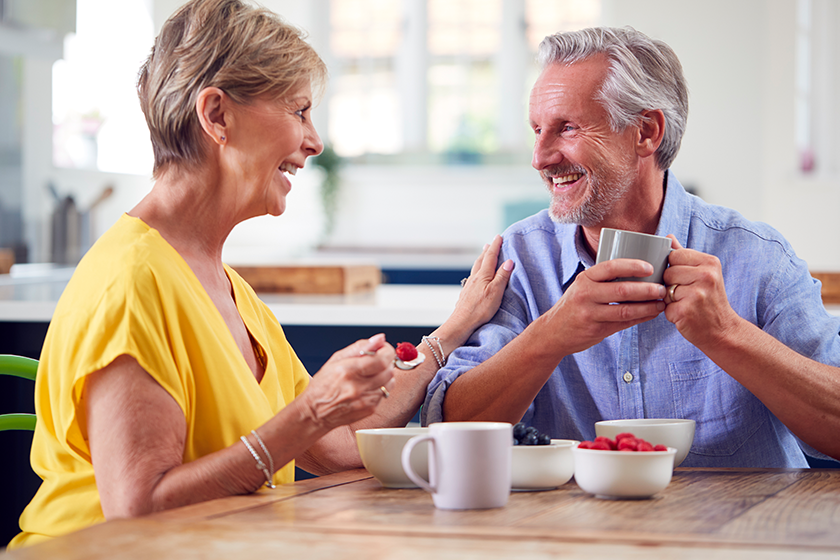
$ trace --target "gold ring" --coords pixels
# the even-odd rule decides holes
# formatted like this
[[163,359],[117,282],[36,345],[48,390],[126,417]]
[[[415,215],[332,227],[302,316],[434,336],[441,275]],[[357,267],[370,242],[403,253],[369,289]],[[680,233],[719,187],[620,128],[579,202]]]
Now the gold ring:
[[384,397],[384,398],[388,398],[390,395],[389,391],[383,386],[379,386],[381,387],[379,388],[382,393]]
[[675,297],[675,292],[678,286],[677,284],[673,284],[668,288],[668,292],[667,292],[669,297],[672,302],[676,302],[677,301]]

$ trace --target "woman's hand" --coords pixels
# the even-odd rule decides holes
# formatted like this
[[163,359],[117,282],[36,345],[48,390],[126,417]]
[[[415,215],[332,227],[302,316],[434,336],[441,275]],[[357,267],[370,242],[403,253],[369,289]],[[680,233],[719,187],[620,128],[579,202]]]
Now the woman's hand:
[[362,419],[373,413],[376,407],[394,388],[393,369],[395,354],[393,347],[385,341],[385,335],[379,334],[367,340],[360,340],[344,349],[335,353],[331,357],[313,378],[308,387],[298,398],[302,401],[303,409],[311,421],[317,425],[329,429],[348,424]]
[[488,321],[493,317],[498,309],[514,267],[513,260],[506,260],[497,270],[496,267],[503,238],[498,234],[491,243],[485,246],[481,254],[475,262],[460,294],[454,311],[444,326],[456,328],[455,334],[461,339],[457,345],[463,344],[474,330]]

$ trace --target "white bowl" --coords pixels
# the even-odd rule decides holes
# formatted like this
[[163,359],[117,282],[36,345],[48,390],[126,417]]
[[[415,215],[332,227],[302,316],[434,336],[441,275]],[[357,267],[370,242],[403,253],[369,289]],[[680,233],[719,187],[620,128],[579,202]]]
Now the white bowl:
[[533,446],[519,445],[512,447],[512,466],[511,470],[513,490],[539,490],[552,489],[567,483],[574,474],[575,468],[572,447],[579,442],[574,440],[552,439],[550,445],[537,445]]
[[[364,467],[386,488],[416,488],[417,486],[409,479],[401,465],[401,453],[406,442],[413,437],[428,434],[428,427],[406,427],[399,428],[362,429],[356,431],[356,440]],[[422,477],[428,481],[428,442],[422,442],[416,446],[411,458],[412,468]]]
[[604,436],[614,439],[619,433],[628,432],[655,445],[660,444],[677,449],[674,459],[674,467],[679,466],[686,457],[691,447],[695,432],[695,421],[683,419],[621,419],[596,422],[595,427],[596,436]]
[[676,449],[670,448],[666,451],[637,452],[629,451],[612,451],[589,449],[582,449],[575,445],[572,450],[575,463],[575,480],[581,489],[600,498],[648,498],[667,487],[672,477]]

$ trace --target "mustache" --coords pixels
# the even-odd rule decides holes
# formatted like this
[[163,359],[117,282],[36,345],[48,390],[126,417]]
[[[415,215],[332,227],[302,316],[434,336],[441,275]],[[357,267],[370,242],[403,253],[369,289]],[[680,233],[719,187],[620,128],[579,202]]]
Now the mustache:
[[544,169],[540,172],[543,177],[548,180],[551,177],[557,177],[577,173],[584,175],[587,174],[585,170],[579,166],[563,165],[565,166],[554,166]]

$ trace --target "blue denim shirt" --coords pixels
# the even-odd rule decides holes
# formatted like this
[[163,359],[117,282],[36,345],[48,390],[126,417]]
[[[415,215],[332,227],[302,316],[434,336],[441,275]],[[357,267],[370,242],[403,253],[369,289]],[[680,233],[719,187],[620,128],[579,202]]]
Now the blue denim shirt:
[[[756,397],[683,338],[662,313],[654,319],[612,335],[589,349],[564,357],[523,416],[523,421],[556,438],[594,439],[594,422],[608,419],[657,417],[694,419],[697,423],[694,444],[682,466],[751,467],[808,467],[803,451],[818,457],[825,457],[798,440]],[[827,314],[821,299],[819,282],[811,277],[806,263],[797,257],[786,240],[767,224],[750,222],[733,210],[708,204],[686,192],[670,171],[657,235],[673,234],[685,246],[720,258],[729,303],[737,313],[797,351],[820,362],[840,365],[840,318]],[[529,323],[551,308],[573,281],[578,272],[595,264],[583,245],[578,226],[552,223],[545,210],[511,226],[505,233],[500,262],[512,258],[516,265],[499,310],[490,322],[475,332],[464,347],[455,350],[429,386],[421,417],[423,425],[442,420],[442,404],[448,386],[463,373],[489,358],[524,330]],[[510,371],[510,382],[515,384],[517,372]]]

